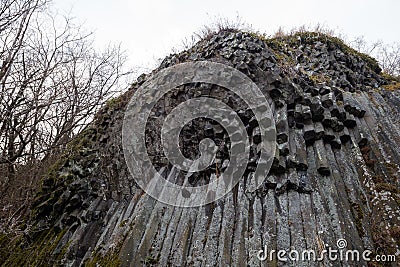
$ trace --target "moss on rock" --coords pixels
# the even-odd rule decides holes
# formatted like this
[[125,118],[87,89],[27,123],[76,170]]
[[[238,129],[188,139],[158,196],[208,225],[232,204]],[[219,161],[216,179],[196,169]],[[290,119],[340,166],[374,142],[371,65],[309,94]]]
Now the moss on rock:
[[89,261],[85,262],[84,266],[89,267],[105,266],[110,267],[117,267],[121,266],[121,261],[119,258],[118,254],[110,250],[107,254],[103,255],[99,252],[97,252],[93,255]]
[[[4,266],[17,266],[15,267],[24,266],[55,266],[60,264],[60,261],[63,257],[62,253],[65,253],[66,250],[62,250],[60,254],[55,255],[54,252],[59,242],[66,232],[65,230],[58,233],[52,228],[39,233],[33,240],[31,244],[29,238],[22,236],[0,236],[0,243],[1,247],[13,248],[7,252],[1,251],[0,254],[5,261],[0,263]],[[2,245],[7,244],[7,247]]]

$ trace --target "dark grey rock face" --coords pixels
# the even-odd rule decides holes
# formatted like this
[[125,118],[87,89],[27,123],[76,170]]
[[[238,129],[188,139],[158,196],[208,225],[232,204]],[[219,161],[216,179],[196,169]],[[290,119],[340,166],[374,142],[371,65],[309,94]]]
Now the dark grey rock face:
[[[356,54],[335,39],[310,33],[301,34],[285,39],[265,40],[252,34],[230,31],[223,31],[199,42],[189,50],[166,58],[161,64],[160,69],[182,62],[201,60],[220,62],[234,67],[249,76],[265,94],[273,111],[277,132],[277,147],[272,168],[263,186],[253,193],[246,190],[254,177],[254,170],[258,163],[260,134],[254,115],[238,97],[223,88],[207,84],[188,84],[171,91],[157,103],[146,127],[146,142],[149,155],[159,171],[170,181],[182,184],[187,174],[172,167],[163,154],[159,130],[166,115],[182,101],[201,96],[212,96],[233,107],[247,128],[251,147],[249,162],[244,176],[237,186],[220,201],[197,208],[183,208],[167,206],[146,195],[135,183],[125,164],[121,141],[121,129],[125,106],[131,95],[147,78],[144,74],[124,96],[109,103],[96,117],[95,121],[71,145],[65,156],[47,177],[33,207],[34,214],[30,220],[32,227],[26,246],[41,247],[40,238],[48,232],[55,233],[57,243],[51,248],[48,264],[75,266],[97,262],[101,267],[113,264],[124,266],[282,266],[286,264],[294,266],[319,266],[313,261],[283,263],[274,256],[272,261],[261,262],[256,254],[266,246],[269,250],[312,249],[318,252],[326,246],[335,247],[338,239],[347,239],[347,248],[362,251],[366,249],[399,256],[400,210],[399,179],[400,165],[400,91],[386,91],[381,87],[386,81],[380,76],[378,67]],[[183,154],[192,159],[197,157],[199,141],[207,137],[213,139],[219,147],[214,165],[187,178],[191,185],[203,185],[216,178],[229,161],[230,141],[225,130],[215,120],[195,120],[183,128],[180,139]],[[323,260],[324,266],[356,266],[348,262]],[[16,262],[16,256],[11,252],[3,261],[6,265]],[[20,265],[30,260],[18,259]],[[365,266],[366,262],[361,260],[357,266]]]

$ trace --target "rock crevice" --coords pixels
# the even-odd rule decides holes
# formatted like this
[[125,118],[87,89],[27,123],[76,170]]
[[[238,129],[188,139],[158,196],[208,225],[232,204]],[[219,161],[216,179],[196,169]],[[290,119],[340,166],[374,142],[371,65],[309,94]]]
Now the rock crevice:
[[[400,131],[399,127],[400,91],[386,91],[382,86],[389,82],[381,75],[376,61],[351,49],[335,38],[317,33],[302,33],[269,40],[251,33],[224,30],[200,41],[189,50],[167,57],[155,71],[183,62],[206,60],[222,63],[234,67],[252,79],[266,97],[273,111],[276,128],[276,152],[271,170],[262,187],[253,193],[248,192],[258,162],[260,137],[259,126],[252,112],[238,96],[221,87],[208,84],[186,84],[169,92],[154,107],[146,128],[146,142],[149,155],[159,172],[171,181],[182,185],[187,174],[176,169],[167,161],[161,147],[160,126],[171,110],[185,100],[201,96],[214,97],[234,108],[246,127],[251,147],[249,162],[243,178],[224,198],[202,207],[190,208],[172,207],[156,201],[141,190],[131,176],[125,163],[121,138],[121,131],[125,107],[133,93],[150,76],[142,75],[129,91],[122,96],[109,102],[96,116],[94,122],[70,144],[65,154],[47,175],[33,205],[33,216],[28,220],[31,227],[25,236],[11,243],[16,249],[1,253],[0,263],[6,266],[35,265],[96,266],[145,266],[272,266],[281,265],[275,255],[271,261],[261,262],[257,257],[257,252],[266,246],[270,250],[291,249],[320,251],[325,245],[336,247],[337,240],[346,239],[348,249],[371,250],[375,253],[399,255],[400,211],[400,166]],[[193,159],[199,156],[198,143],[205,138],[212,138],[218,146],[215,164],[200,172],[191,175],[188,180],[193,186],[207,184],[228,166],[231,144],[226,131],[213,120],[199,119],[184,127],[181,134],[182,154]],[[316,262],[289,262],[297,266],[316,266]],[[334,266],[352,266],[347,261],[335,262]],[[23,256],[24,252],[37,256],[35,260]],[[0,241],[2,248],[9,241],[5,236]],[[329,259],[324,259],[323,264],[330,265]]]

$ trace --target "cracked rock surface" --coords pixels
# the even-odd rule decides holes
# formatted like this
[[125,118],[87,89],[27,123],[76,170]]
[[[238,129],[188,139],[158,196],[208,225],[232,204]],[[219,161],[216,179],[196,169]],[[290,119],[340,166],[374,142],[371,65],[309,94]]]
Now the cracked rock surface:
[[[6,266],[32,265],[97,266],[341,266],[355,266],[350,262],[331,262],[327,259],[321,262],[279,262],[276,257],[262,263],[257,257],[257,252],[267,246],[268,250],[312,249],[319,253],[325,245],[336,248],[337,239],[346,239],[348,249],[369,250],[382,254],[400,255],[400,122],[400,91],[385,90],[382,86],[389,82],[380,75],[380,69],[376,61],[351,49],[335,38],[315,33],[302,33],[287,37],[267,39],[249,33],[234,31],[222,31],[202,40],[186,51],[167,57],[154,72],[179,63],[202,60],[218,62],[234,67],[252,79],[262,91],[273,111],[276,128],[276,151],[271,169],[262,187],[252,194],[248,190],[258,163],[260,136],[258,124],[252,112],[241,99],[224,88],[208,84],[187,84],[170,91],[154,107],[146,128],[146,144],[149,155],[157,169],[165,178],[181,185],[186,178],[192,186],[207,184],[226,168],[229,161],[230,141],[225,130],[213,120],[198,119],[185,126],[180,135],[182,154],[191,159],[198,157],[198,143],[205,138],[213,138],[218,148],[214,164],[203,170],[189,176],[171,165],[163,153],[160,135],[160,126],[172,109],[184,101],[201,96],[215,97],[233,108],[245,125],[250,141],[250,157],[244,176],[229,194],[220,200],[202,207],[190,208],[173,207],[160,203],[146,194],[137,186],[126,165],[123,153],[121,131],[125,107],[133,93],[150,75],[142,75],[129,91],[120,97],[111,101],[97,114],[93,123],[70,144],[64,155],[48,172],[33,205],[33,216],[27,220],[32,227],[17,241],[0,239],[1,248],[9,244],[15,248],[1,253],[0,263]],[[366,262],[361,261],[358,266],[366,266]]]

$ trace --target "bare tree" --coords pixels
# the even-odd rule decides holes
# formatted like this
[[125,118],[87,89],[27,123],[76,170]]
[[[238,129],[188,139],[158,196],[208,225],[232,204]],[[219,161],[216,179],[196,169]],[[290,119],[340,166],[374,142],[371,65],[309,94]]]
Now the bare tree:
[[396,42],[398,43],[394,43],[380,46],[378,50],[378,52],[376,56],[384,72],[393,76],[400,76],[400,43]]
[[100,52],[96,51],[93,47],[93,37],[91,33],[86,33],[70,19],[49,13],[47,7],[47,0],[3,0],[0,9],[0,177],[7,181],[15,176],[15,170],[16,166],[27,164],[47,156],[50,152],[66,143],[87,124],[91,117],[103,103],[118,91],[118,80],[127,73],[122,70],[125,58],[119,46],[111,46]]
[[351,41],[348,42],[350,46],[361,52],[375,57],[378,61],[384,73],[388,74],[392,76],[400,76],[400,43],[396,42],[389,44],[385,43],[382,41],[378,41],[371,43],[367,42],[363,36],[360,36]]
[[383,42],[382,41],[378,41],[371,43],[370,43],[366,41],[364,36],[359,36],[354,39],[355,40],[347,41],[347,42],[352,48],[356,49],[356,50],[369,55],[373,55],[379,48],[383,46]]

